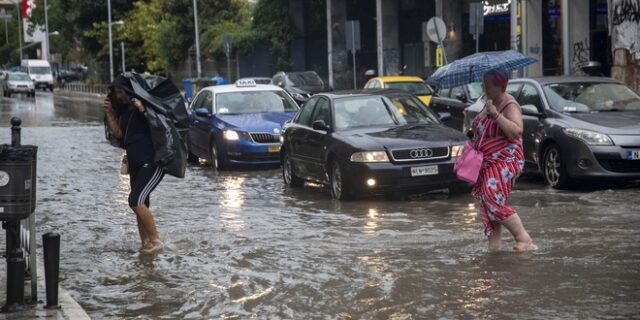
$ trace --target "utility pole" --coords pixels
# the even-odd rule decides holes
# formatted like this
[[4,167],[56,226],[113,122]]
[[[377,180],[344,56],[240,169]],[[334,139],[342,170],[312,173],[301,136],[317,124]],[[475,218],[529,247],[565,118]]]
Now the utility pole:
[[126,72],[125,55],[125,51],[124,42],[121,42],[121,46],[122,64],[122,73],[124,73]]
[[45,26],[45,30],[46,36],[45,34],[46,47],[45,60],[49,62],[50,58],[50,41],[49,37],[48,18],[48,11],[47,0],[44,0],[44,8]]
[[197,0],[193,0],[194,14],[195,35],[196,47],[196,60],[197,78],[201,78],[202,74],[201,63],[200,51],[199,36],[198,15],[197,4]]
[[22,11],[19,5],[21,3],[17,1],[16,5],[16,9],[18,13],[17,15],[18,19],[18,23],[19,43],[19,52],[20,59],[21,63],[23,59],[22,38]]
[[109,53],[110,73],[110,82],[113,82],[114,78],[113,62],[113,58],[112,37],[112,33],[111,12],[111,0],[108,0],[108,28],[109,48]]

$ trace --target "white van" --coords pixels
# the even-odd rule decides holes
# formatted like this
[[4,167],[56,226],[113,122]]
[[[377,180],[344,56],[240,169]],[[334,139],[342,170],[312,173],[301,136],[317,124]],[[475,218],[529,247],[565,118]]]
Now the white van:
[[21,70],[28,73],[32,80],[34,81],[36,88],[42,88],[46,91],[47,88],[52,91],[54,87],[54,81],[50,65],[48,61],[44,60],[37,60],[34,59],[30,60],[22,60],[21,66]]

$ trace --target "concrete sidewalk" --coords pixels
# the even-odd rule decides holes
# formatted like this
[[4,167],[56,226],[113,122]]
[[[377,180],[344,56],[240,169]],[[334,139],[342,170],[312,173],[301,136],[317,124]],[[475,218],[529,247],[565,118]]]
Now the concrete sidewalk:
[[[37,304],[25,304],[24,310],[11,313],[0,313],[0,320],[11,319],[47,319],[56,320],[60,319],[75,320],[87,320],[91,318],[88,315],[82,308],[68,293],[63,287],[59,286],[58,297],[58,301],[60,308],[51,310],[43,308],[46,304],[46,294],[44,272],[44,266],[38,257],[37,277],[38,297]],[[0,262],[0,304],[4,305],[6,301],[6,265],[4,258]],[[29,287],[25,287],[25,293],[27,294],[31,291]]]

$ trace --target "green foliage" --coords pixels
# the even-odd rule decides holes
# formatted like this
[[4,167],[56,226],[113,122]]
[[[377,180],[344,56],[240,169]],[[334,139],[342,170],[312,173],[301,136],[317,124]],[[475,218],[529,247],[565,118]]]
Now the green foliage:
[[291,70],[292,64],[289,52],[291,42],[295,36],[297,31],[294,26],[289,15],[289,0],[258,0],[254,13],[253,28],[257,38],[262,40],[270,44],[276,59],[276,68],[279,70]]

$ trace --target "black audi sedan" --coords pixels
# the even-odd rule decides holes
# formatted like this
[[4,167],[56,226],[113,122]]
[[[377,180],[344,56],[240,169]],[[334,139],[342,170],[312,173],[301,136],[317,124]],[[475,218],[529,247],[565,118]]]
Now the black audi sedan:
[[[447,188],[454,193],[467,189],[466,184],[458,180],[453,170],[454,163],[461,154],[467,138],[464,134],[442,124],[440,116],[427,108],[418,98],[407,92],[394,90],[338,92],[318,94],[309,99],[295,117],[283,127],[281,158],[284,183],[291,187],[301,186],[305,180],[329,185],[333,198],[345,200],[368,194],[407,194]],[[449,115],[443,114],[443,119]]]
[[[525,171],[542,173],[546,183],[554,188],[563,189],[578,186],[584,182],[606,180],[621,181],[640,179],[640,96],[627,86],[611,78],[599,77],[572,77],[555,77],[523,78],[510,80],[506,91],[516,98],[522,108],[524,126],[523,141],[525,160]],[[473,117],[481,111],[484,102],[482,98],[465,110],[465,121],[467,129]]]

